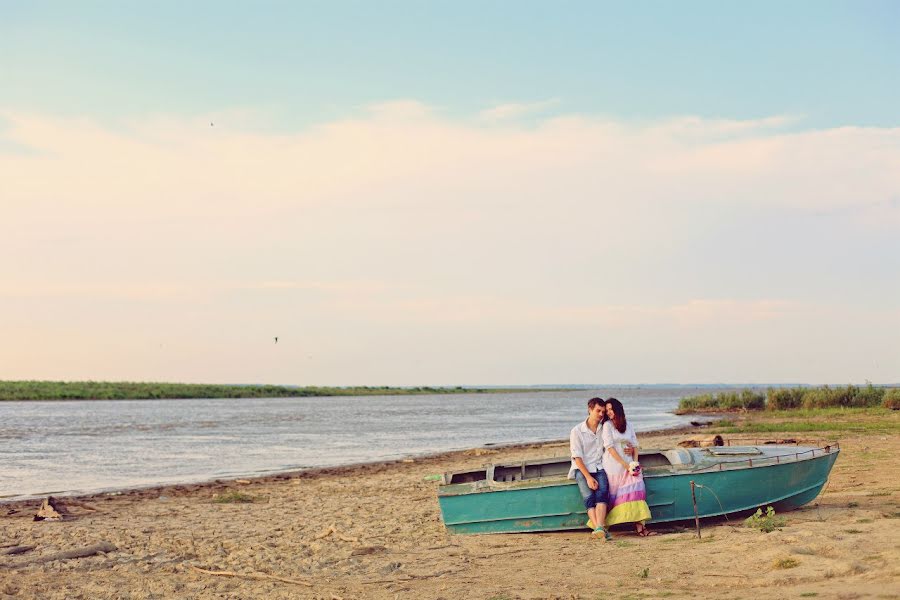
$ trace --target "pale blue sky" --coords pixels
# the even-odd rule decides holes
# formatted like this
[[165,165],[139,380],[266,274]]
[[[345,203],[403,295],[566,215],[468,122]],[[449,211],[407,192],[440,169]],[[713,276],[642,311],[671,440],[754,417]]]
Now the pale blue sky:
[[547,112],[604,114],[633,120],[680,115],[749,119],[775,114],[803,116],[804,127],[852,125],[900,125],[900,4],[892,1],[808,2],[476,2],[25,2],[2,0],[0,4],[0,62],[3,74],[3,103],[14,108],[105,117],[151,113],[202,114],[237,107],[263,108],[277,115],[279,128],[290,128],[346,115],[368,104],[409,97],[453,114],[468,114],[495,103],[558,100]]
[[0,379],[109,379],[369,385],[693,382],[899,382],[900,370],[900,4],[893,2],[661,2],[625,3],[452,2],[0,2],[0,256]]

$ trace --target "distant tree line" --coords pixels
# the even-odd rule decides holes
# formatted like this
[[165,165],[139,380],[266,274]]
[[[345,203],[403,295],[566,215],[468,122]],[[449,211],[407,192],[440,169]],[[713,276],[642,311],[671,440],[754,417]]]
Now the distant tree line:
[[474,393],[494,392],[500,390],[458,387],[400,387],[378,386],[340,387],[306,387],[263,385],[159,383],[132,382],[64,381],[0,381],[0,400],[73,400],[158,399],[231,398],[257,398],[382,395]]

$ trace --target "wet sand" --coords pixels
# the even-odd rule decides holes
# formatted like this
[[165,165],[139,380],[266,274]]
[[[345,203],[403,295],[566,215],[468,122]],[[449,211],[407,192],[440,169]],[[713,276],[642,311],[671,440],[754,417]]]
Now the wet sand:
[[[563,442],[489,450],[478,449],[407,461],[318,470],[247,480],[148,489],[80,498],[68,504],[75,518],[58,522],[33,522],[38,501],[0,505],[0,599],[301,598],[507,598],[839,598],[900,598],[900,436],[868,433],[840,436],[842,451],[824,493],[805,508],[784,514],[786,527],[768,534],[742,526],[738,520],[704,523],[701,541],[692,530],[658,526],[659,536],[639,539],[630,529],[614,530],[614,542],[593,540],[587,531],[513,535],[451,536],[442,527],[434,483],[425,476],[500,461],[568,454]],[[45,560],[60,552],[89,547],[105,541],[118,549],[84,558]],[[669,432],[639,436],[643,447],[671,446],[685,435]],[[253,503],[216,503],[217,496],[237,492],[254,497]],[[22,545],[35,548],[13,556],[3,553]],[[212,575],[197,569],[238,575]]]

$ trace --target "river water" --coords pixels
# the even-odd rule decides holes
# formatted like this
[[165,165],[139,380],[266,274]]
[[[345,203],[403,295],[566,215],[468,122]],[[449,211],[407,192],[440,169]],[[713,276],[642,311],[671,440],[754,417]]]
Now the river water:
[[672,414],[680,397],[732,388],[632,386],[617,388],[555,392],[253,399],[0,402],[0,501],[43,496],[80,494],[166,484],[195,482],[399,458],[488,445],[565,439],[573,425],[586,416],[586,400],[593,396],[616,396],[625,404],[627,415],[638,432],[683,425],[691,419]]

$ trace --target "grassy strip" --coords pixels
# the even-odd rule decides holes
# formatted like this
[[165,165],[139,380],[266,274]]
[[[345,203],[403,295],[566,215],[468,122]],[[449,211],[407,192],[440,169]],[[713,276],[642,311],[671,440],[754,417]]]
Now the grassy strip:
[[850,434],[866,433],[889,434],[900,434],[900,413],[880,407],[864,408],[835,408],[780,411],[776,413],[768,412],[745,413],[740,419],[719,421],[710,429],[710,433],[729,434],[755,434],[821,432],[834,432]]
[[748,389],[737,392],[723,392],[716,394],[705,394],[682,398],[679,403],[678,413],[748,410],[766,410],[781,411],[801,408],[806,410],[834,407],[850,408],[877,407],[900,409],[900,388],[877,387],[869,383],[863,387],[851,385],[833,388],[829,386],[784,388],[769,388],[766,394]]
[[[304,387],[261,385],[231,385],[164,383],[118,382],[0,381],[0,400],[75,400],[134,399],[250,398],[347,396],[390,395],[454,394],[528,392],[532,389],[469,388],[459,387],[399,387],[377,386],[345,387]],[[535,389],[532,391],[558,391],[543,389]]]

